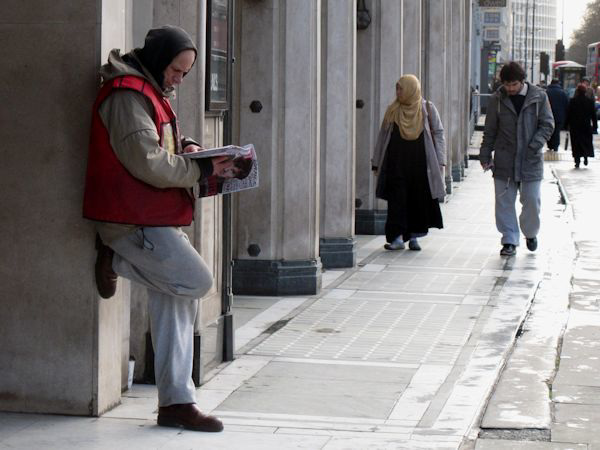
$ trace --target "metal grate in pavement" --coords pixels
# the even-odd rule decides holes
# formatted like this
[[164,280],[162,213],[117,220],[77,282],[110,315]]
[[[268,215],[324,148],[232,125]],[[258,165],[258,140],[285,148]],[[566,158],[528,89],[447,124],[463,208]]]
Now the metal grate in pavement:
[[256,355],[270,355],[299,358],[405,363],[418,363],[453,364],[470,334],[481,309],[479,305],[462,305],[343,299],[320,299],[289,322],[286,326],[275,333],[248,353]]

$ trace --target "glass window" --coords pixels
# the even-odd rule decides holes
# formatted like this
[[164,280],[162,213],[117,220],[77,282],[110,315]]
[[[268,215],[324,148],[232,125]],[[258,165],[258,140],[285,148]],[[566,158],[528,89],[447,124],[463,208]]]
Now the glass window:
[[499,12],[485,12],[484,15],[484,23],[487,24],[499,24],[501,21],[501,13]]
[[227,89],[228,60],[229,60],[228,34],[229,0],[208,0],[207,5],[207,56],[206,61],[207,65],[206,70],[206,110],[226,110],[228,106]]

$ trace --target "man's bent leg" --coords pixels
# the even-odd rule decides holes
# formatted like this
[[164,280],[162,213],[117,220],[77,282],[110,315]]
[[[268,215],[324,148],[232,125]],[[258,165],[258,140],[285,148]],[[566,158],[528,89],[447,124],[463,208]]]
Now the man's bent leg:
[[494,178],[495,194],[495,218],[498,231],[502,234],[501,244],[512,244],[516,246],[519,244],[519,229],[517,220],[515,204],[516,201],[517,187],[513,180],[503,180]]
[[526,238],[534,238],[538,235],[540,228],[541,198],[541,179],[540,181],[522,182],[520,188],[520,202],[522,206],[521,213],[519,217],[520,227]]
[[201,257],[190,243],[186,235],[181,229],[174,227],[144,227],[119,239],[110,245],[115,252],[113,259],[113,268],[117,274],[143,285],[152,290],[183,299],[197,299],[206,294],[212,285],[212,275]]

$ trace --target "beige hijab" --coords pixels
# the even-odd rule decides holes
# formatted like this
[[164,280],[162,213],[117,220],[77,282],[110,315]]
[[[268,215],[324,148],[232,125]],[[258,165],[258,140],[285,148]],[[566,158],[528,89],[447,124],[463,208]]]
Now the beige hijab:
[[402,138],[409,140],[416,140],[423,130],[423,122],[422,101],[420,83],[417,77],[413,75],[403,75],[396,84],[402,88],[401,94],[393,103],[389,105],[384,116],[384,121],[386,124],[397,123]]

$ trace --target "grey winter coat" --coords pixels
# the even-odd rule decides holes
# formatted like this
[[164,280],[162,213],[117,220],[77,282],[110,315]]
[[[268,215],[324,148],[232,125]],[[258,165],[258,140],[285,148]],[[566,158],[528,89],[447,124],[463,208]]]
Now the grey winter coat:
[[[422,107],[424,123],[424,138],[427,166],[427,174],[432,198],[443,199],[445,195],[445,185],[443,172],[440,167],[446,164],[446,147],[444,135],[444,129],[438,112],[434,104],[430,102],[431,114],[431,123],[435,140],[435,147],[431,136],[432,132],[429,127],[429,123],[427,106],[425,100],[423,100]],[[393,129],[393,123],[388,125],[382,123],[376,143],[372,160],[372,166],[374,170],[378,170],[379,178],[383,180],[382,173],[385,169],[383,163]]]
[[524,181],[537,181],[543,179],[543,147],[552,134],[554,127],[554,120],[551,108],[546,94],[542,89],[528,83],[528,88],[522,109],[518,117],[514,106],[502,86],[490,98],[487,108],[483,139],[480,149],[480,161],[483,166],[491,162],[493,152],[493,177],[506,180],[511,179],[517,182]]

